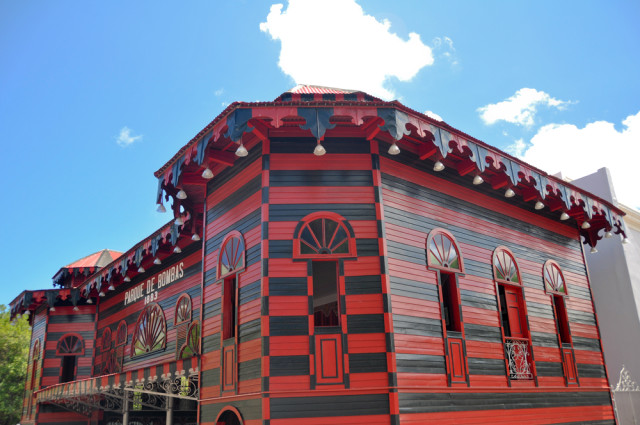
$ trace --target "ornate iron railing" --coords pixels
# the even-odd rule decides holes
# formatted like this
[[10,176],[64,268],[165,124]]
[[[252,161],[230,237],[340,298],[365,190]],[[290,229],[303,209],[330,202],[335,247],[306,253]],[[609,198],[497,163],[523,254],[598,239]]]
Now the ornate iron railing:
[[533,379],[533,374],[531,362],[531,357],[529,343],[527,339],[507,337],[505,340],[505,349],[508,361],[509,377],[514,380],[524,380]]

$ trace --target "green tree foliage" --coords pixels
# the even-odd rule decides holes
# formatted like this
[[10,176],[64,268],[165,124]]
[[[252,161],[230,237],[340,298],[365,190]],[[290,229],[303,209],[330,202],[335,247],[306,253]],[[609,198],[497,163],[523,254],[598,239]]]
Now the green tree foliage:
[[10,312],[4,305],[0,305],[0,425],[12,425],[19,422],[21,413],[24,394],[31,330],[26,317],[18,318],[12,322],[10,318]]

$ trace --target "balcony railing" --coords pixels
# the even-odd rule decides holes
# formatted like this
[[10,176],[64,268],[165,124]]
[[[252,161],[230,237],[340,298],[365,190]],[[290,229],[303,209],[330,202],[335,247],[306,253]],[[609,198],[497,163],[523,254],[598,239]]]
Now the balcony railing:
[[510,379],[515,380],[526,380],[533,379],[533,375],[529,342],[527,339],[507,337],[505,340],[505,349],[508,361],[509,375]]

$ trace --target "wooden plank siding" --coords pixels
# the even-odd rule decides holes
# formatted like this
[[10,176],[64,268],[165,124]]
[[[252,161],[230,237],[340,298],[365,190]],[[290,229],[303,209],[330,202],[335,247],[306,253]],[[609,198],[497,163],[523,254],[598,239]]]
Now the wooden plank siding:
[[[25,396],[23,400],[23,405],[21,423],[26,424],[31,424],[35,423],[37,412],[37,405],[33,393],[42,387],[42,367],[44,360],[44,346],[46,342],[46,336],[48,320],[48,310],[45,305],[35,312],[32,321],[30,348],[28,360],[26,381],[25,384]],[[41,352],[40,357],[40,361],[34,365],[34,347],[39,340]],[[35,371],[35,377],[33,376]]]
[[[127,341],[124,347],[124,354],[122,372],[126,372],[175,361],[179,347],[177,347],[177,332],[174,322],[175,309],[178,298],[183,294],[187,294],[191,297],[192,311],[192,321],[200,319],[200,299],[202,276],[202,259],[201,242],[189,244],[182,253],[174,255],[160,265],[151,266],[142,274],[133,279],[130,283],[120,286],[103,298],[99,298],[98,309],[96,348],[96,356],[100,355],[104,349],[101,345],[101,337],[108,327],[111,331],[113,340],[110,349],[114,349],[117,329],[120,322],[124,320],[127,325]],[[133,335],[136,324],[141,313],[151,302],[158,304],[163,311],[166,325],[166,346],[162,349],[132,357],[131,349],[133,341]],[[134,301],[125,301],[127,292],[139,286],[144,284],[144,294],[148,295],[146,286],[150,279],[157,283],[152,293],[157,295],[147,301],[144,296]],[[158,275],[177,266],[183,270],[183,276],[162,287],[157,287]],[[101,375],[102,371],[96,370],[94,375]],[[97,365],[101,362],[97,359],[93,359]]]
[[[489,418],[496,423],[593,423],[613,423],[613,414],[583,256],[577,229],[515,206],[469,185],[461,186],[461,177],[448,170],[439,174],[431,170],[429,160],[423,163],[400,158],[405,164],[385,154],[381,159],[382,189],[387,242],[401,423],[484,423]],[[426,268],[426,238],[433,228],[444,228],[456,237],[466,272],[458,276],[470,383],[463,388],[447,387],[445,351],[436,273]],[[499,246],[507,246],[514,254],[521,273],[536,375],[533,381],[510,381],[507,376],[500,318],[492,269],[492,252]],[[544,262],[550,259],[557,261],[564,273],[569,293],[566,301],[580,385],[565,386],[561,353],[551,299],[544,291],[542,273]],[[560,391],[557,398],[548,391]]]
[[[262,380],[261,356],[262,352],[261,327],[261,251],[262,157],[262,146],[258,145],[252,149],[248,156],[237,160],[235,165],[216,175],[208,185],[207,190],[203,273],[204,280],[202,348],[203,347],[199,416],[201,424],[215,424],[219,414],[229,406],[241,410],[245,425],[261,425],[262,410],[260,393]],[[243,236],[246,252],[246,267],[237,274],[238,295],[237,328],[237,389],[232,393],[222,391],[221,353],[222,323],[222,280],[218,280],[217,273],[219,251],[226,236],[233,231],[239,231]]]
[[[377,193],[374,180],[370,143],[362,139],[327,139],[322,142],[328,153],[318,158],[310,155],[316,143],[314,139],[272,139],[267,163],[268,185],[265,191],[263,217],[266,222],[264,235],[263,340],[264,392],[263,419],[272,425],[302,423],[389,424],[389,393],[380,390],[389,386],[387,350],[390,339],[384,320],[386,295],[382,288],[382,262],[379,243],[381,224],[375,208]],[[294,259],[293,243],[296,227],[306,215],[318,212],[336,213],[346,219],[353,229],[357,252],[355,257],[339,260],[340,335],[338,360],[339,378],[333,383],[322,383],[316,360],[321,354],[315,340],[323,328],[316,329],[313,322],[313,283],[310,260]]]

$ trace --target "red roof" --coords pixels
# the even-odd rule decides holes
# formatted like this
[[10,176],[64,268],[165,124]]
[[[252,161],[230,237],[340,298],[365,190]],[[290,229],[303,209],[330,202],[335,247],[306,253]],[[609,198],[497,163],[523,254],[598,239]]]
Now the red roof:
[[348,94],[358,92],[357,90],[351,90],[335,88],[320,86],[299,84],[286,92],[290,93],[311,94]]
[[116,259],[122,255],[122,252],[112,250],[104,249],[77,260],[65,266],[64,268],[74,268],[97,267],[103,267]]

